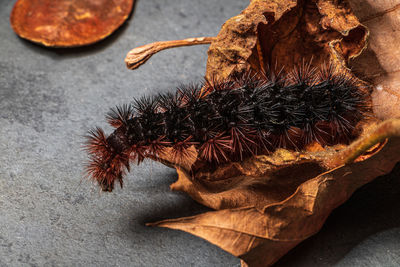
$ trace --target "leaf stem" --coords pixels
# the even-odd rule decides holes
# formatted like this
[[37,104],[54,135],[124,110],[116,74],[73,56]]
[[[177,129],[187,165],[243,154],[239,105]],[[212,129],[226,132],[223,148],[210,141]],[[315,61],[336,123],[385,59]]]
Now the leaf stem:
[[400,119],[390,119],[383,122],[378,125],[368,134],[357,141],[354,142],[349,146],[343,150],[337,153],[333,158],[329,160],[328,165],[337,166],[343,164],[349,164],[353,162],[360,156],[378,144],[384,142],[388,138],[396,136],[400,137]]
[[153,55],[165,49],[184,46],[188,46],[204,44],[210,44],[217,37],[199,37],[195,38],[189,38],[181,40],[163,41],[156,42],[137,47],[129,51],[125,59],[125,62],[128,68],[133,70],[137,68],[143,64]]

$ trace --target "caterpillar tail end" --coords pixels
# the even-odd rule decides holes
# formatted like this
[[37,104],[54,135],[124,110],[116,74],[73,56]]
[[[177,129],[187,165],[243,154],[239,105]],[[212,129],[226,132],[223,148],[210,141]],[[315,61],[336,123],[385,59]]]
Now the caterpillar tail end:
[[86,166],[86,176],[97,182],[103,191],[108,192],[113,191],[115,182],[118,181],[122,189],[123,185],[123,177],[125,173],[125,169],[129,171],[129,154],[120,149],[113,144],[114,134],[106,137],[102,129],[96,128],[87,134],[87,141],[85,147],[89,154],[89,161]]

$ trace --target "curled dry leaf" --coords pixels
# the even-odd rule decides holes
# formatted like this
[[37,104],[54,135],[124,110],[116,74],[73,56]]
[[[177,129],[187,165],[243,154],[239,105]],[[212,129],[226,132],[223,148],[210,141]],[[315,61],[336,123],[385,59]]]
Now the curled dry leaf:
[[[186,191],[197,201],[220,210],[189,217],[162,221],[150,225],[182,230],[203,238],[242,259],[250,266],[269,266],[299,243],[319,231],[331,211],[346,201],[356,189],[377,177],[391,171],[400,158],[400,118],[382,122],[353,144],[337,152],[327,151],[319,153],[310,152],[303,154],[282,151],[271,157],[258,156],[254,159],[241,163],[237,167],[227,166],[224,175],[228,179],[208,181],[205,186],[196,184],[197,179],[182,168],[178,168],[179,179],[171,188]],[[360,155],[372,148],[374,152],[367,158],[344,165],[356,155]],[[388,138],[387,144],[376,149],[373,145]]]
[[[178,181],[171,185],[171,189],[186,192],[195,200],[217,211],[190,217],[163,221],[148,225],[165,227],[182,230],[204,238],[243,260],[243,265],[258,266],[269,266],[303,240],[318,232],[331,211],[347,200],[357,188],[390,171],[400,159],[400,119],[394,119],[379,123],[376,119],[359,125],[364,131],[358,140],[349,145],[324,148],[316,146],[301,152],[296,152],[279,149],[274,154],[253,157],[241,162],[230,163],[213,169],[201,162],[195,160],[196,154],[194,150],[190,162],[171,162],[168,152],[156,159],[177,169]],[[241,73],[268,71],[269,66],[278,70],[285,68],[289,70],[303,61],[310,62],[316,67],[329,62],[348,71],[348,61],[357,62],[357,58],[367,46],[369,31],[354,15],[347,1],[319,0],[252,0],[247,8],[238,15],[226,21],[217,37],[212,38],[208,54],[206,80],[223,80]],[[380,118],[396,117],[399,111],[398,105],[394,100],[385,104],[392,110],[384,116],[382,112],[375,114]],[[381,49],[383,55],[374,57],[388,61],[390,53],[397,55],[399,50],[393,47],[397,42],[390,40],[392,49],[388,52]],[[372,27],[373,35],[382,35],[378,39],[370,41],[380,43],[379,49],[386,45],[384,36]],[[384,71],[386,77],[394,77],[390,72],[398,69],[392,68]],[[357,6],[359,2],[376,2],[367,0],[350,0]],[[371,68],[381,65],[366,61]],[[392,89],[391,97],[398,97],[397,91]],[[362,75],[375,83],[374,76]],[[398,12],[394,7],[386,13]],[[393,86],[392,79],[386,81]],[[385,87],[386,94],[389,89]]]
[[[196,161],[192,167],[177,165],[178,181],[171,185],[171,189],[186,192],[195,200],[217,211],[186,218],[162,221],[151,225],[183,230],[203,238],[244,260],[243,265],[264,266],[271,265],[300,242],[319,231],[331,211],[346,201],[357,188],[379,176],[388,173],[400,159],[400,120],[390,120],[381,124],[369,127],[359,139],[347,147],[339,146],[308,152],[292,152],[285,150],[278,150],[273,155],[253,157],[245,161],[228,164],[209,171]],[[355,58],[364,50],[369,32],[356,18],[345,1],[269,1],[253,0],[241,14],[228,20],[223,26],[219,34],[211,44],[208,54],[206,78],[221,79],[251,70],[264,71],[269,66],[290,68],[300,61],[313,59],[313,65],[317,66],[328,61],[334,61],[336,65],[346,68],[349,60]],[[386,144],[386,138],[390,138]]]
[[373,111],[377,117],[384,119],[396,117],[400,117],[400,52],[398,43],[400,39],[400,3],[396,1],[370,0],[349,0],[350,3],[355,13],[362,23],[368,27],[371,33],[368,49],[362,55],[351,62],[351,65],[355,71],[375,85],[374,91],[372,95],[375,110]]
[[103,0],[61,0],[57,1],[45,0],[18,0],[14,6],[10,17],[11,25],[15,32],[21,37],[45,46],[58,47],[73,47],[91,44],[101,40],[107,37],[122,25],[132,11],[134,0],[117,0],[113,1]]
[[312,60],[313,65],[318,67],[324,63],[334,60],[336,64],[345,66],[347,60],[360,54],[365,47],[368,35],[368,31],[356,18],[345,1],[331,1],[327,0],[311,1],[297,1],[253,0],[247,8],[238,15],[226,21],[216,39],[211,43],[208,54],[206,78],[225,79],[231,75],[248,71],[252,68],[256,71],[264,70],[267,66],[273,66],[279,69],[283,67],[289,69],[303,60]]

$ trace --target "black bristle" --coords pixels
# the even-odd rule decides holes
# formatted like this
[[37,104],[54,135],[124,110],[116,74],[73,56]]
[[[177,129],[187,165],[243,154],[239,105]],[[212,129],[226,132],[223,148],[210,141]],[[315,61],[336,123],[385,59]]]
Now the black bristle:
[[123,104],[125,105],[114,107],[116,108],[112,108],[106,116],[106,118],[111,126],[117,128],[123,125],[127,126],[126,125],[128,120],[132,118],[133,114],[133,110],[131,105]]

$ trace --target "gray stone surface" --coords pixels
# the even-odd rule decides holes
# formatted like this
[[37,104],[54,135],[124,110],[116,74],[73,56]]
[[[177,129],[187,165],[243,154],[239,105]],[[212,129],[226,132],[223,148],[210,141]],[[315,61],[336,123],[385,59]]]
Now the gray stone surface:
[[[112,130],[105,123],[104,115],[110,107],[128,102],[134,97],[173,89],[176,85],[200,80],[205,71],[207,45],[168,50],[156,55],[145,65],[135,71],[126,70],[123,59],[131,48],[158,40],[166,40],[215,35],[224,21],[238,13],[249,1],[215,0],[192,1],[184,0],[138,0],[131,20],[121,29],[105,41],[90,47],[69,49],[47,49],[20,39],[14,34],[9,24],[9,15],[15,1],[0,0],[0,266],[67,266],[239,266],[239,260],[218,248],[201,239],[179,231],[144,227],[145,222],[194,214],[207,210],[183,194],[170,192],[168,185],[175,180],[174,170],[149,161],[134,169],[126,180],[124,190],[117,189],[112,194],[100,193],[98,188],[82,178],[83,163],[87,158],[81,146],[85,132],[96,125]],[[400,196],[399,167],[396,172],[358,191],[350,202],[334,212],[321,232],[292,251],[279,262],[277,266],[346,266],[350,265],[369,266],[400,266],[400,260]]]

